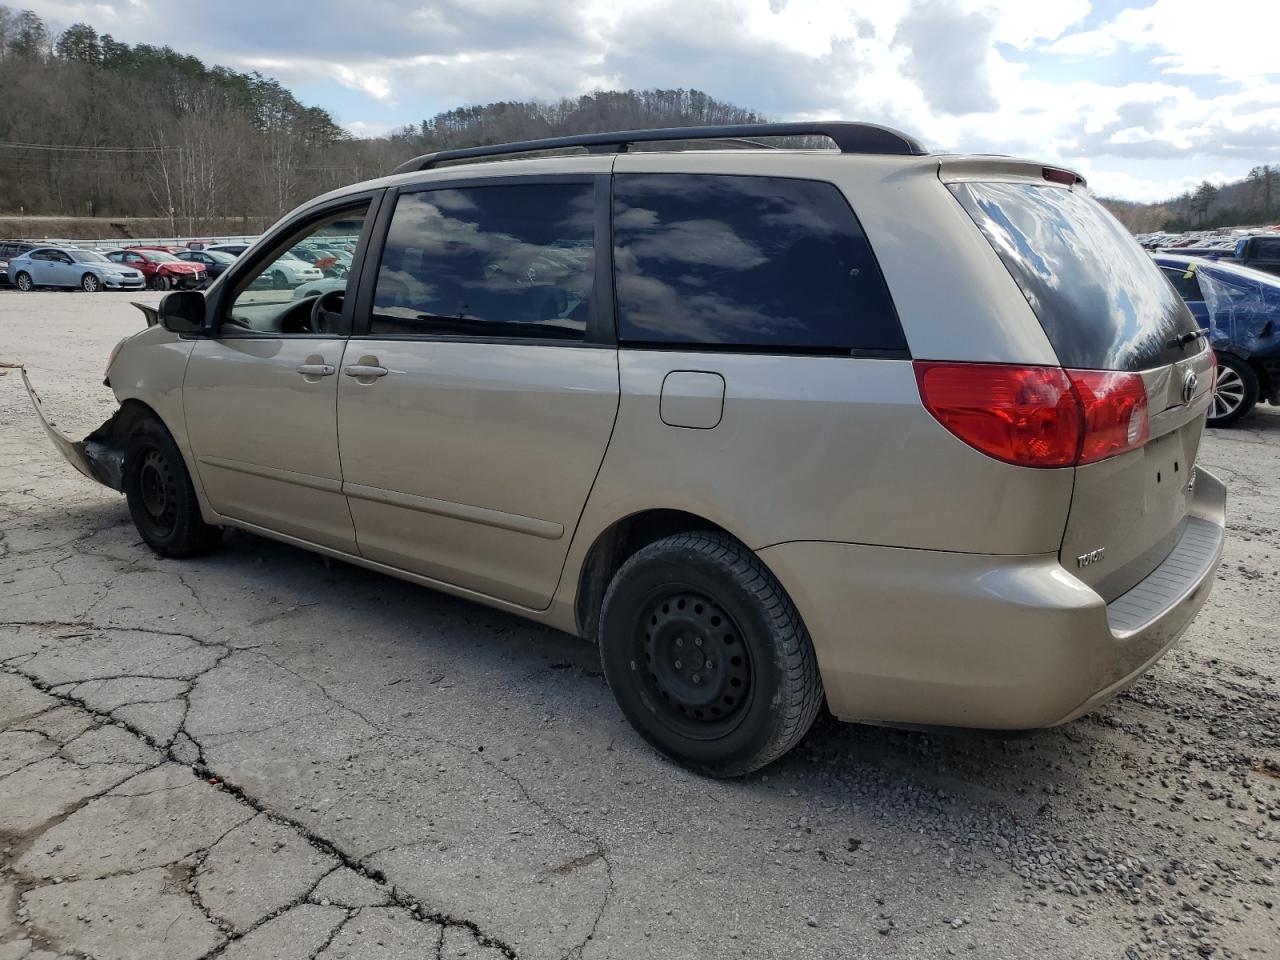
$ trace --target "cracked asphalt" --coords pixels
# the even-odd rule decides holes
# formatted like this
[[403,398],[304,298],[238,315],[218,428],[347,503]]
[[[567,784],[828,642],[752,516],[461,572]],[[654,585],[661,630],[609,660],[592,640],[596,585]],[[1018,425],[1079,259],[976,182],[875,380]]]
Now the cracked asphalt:
[[[1229,543],[1213,597],[1178,648],[1112,706],[1067,727],[1017,739],[853,727],[822,719],[799,749],[761,774],[731,783],[698,779],[656,757],[632,733],[610,699],[592,646],[491,610],[238,532],[215,555],[192,561],[160,560],[140,544],[121,497],[78,476],[47,443],[14,370],[0,384],[0,960],[291,958],[921,957],[1280,957],[1280,657],[1280,578],[1280,410],[1263,406],[1237,430],[1209,432],[1200,459],[1231,486]],[[143,322],[124,294],[0,293],[0,361],[25,361],[53,416],[76,437],[97,426],[115,406],[101,374],[110,346]]]

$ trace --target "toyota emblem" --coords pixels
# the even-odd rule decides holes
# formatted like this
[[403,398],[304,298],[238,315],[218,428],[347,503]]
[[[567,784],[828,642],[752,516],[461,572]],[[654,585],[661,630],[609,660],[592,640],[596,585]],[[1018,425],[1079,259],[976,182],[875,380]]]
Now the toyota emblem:
[[1182,387],[1182,400],[1184,404],[1189,402],[1194,398],[1198,384],[1198,377],[1194,371],[1188,371],[1185,376]]

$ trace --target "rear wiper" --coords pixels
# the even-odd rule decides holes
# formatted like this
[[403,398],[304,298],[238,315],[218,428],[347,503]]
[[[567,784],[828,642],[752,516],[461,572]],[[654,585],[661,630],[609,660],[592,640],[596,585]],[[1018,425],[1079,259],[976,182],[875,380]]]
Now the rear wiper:
[[1206,332],[1202,330],[1190,332],[1172,338],[1167,341],[1167,347],[1171,348],[1184,348],[1190,343],[1207,336]]

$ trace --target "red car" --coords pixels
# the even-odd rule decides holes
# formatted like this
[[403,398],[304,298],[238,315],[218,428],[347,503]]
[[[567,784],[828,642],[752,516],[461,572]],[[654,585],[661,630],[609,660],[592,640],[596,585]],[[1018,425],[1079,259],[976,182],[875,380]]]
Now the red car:
[[149,287],[156,290],[183,289],[193,289],[204,285],[208,279],[205,269],[202,265],[183,261],[164,249],[141,247],[133,247],[109,252],[105,255],[112,261],[126,264],[142,272]]

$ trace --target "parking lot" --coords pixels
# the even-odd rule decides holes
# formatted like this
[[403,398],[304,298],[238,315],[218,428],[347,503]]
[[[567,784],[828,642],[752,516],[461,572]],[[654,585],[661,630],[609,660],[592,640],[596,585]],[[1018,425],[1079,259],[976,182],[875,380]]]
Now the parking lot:
[[[1115,704],[1066,727],[1017,738],[889,730],[821,720],[801,747],[762,773],[730,783],[699,779],[661,760],[632,733],[607,690],[592,646],[501,613],[237,531],[214,556],[184,562],[158,559],[140,543],[122,497],[81,477],[52,449],[13,369],[0,378],[0,928],[0,960],[86,955],[101,960],[228,958],[607,957],[1278,957],[1280,948],[1280,408],[1262,405],[1235,429],[1208,432],[1199,459],[1230,486],[1228,544],[1213,596],[1179,646]],[[127,294],[0,293],[0,361],[23,362],[58,424],[78,438],[115,408],[101,377],[111,345],[144,323]]]

